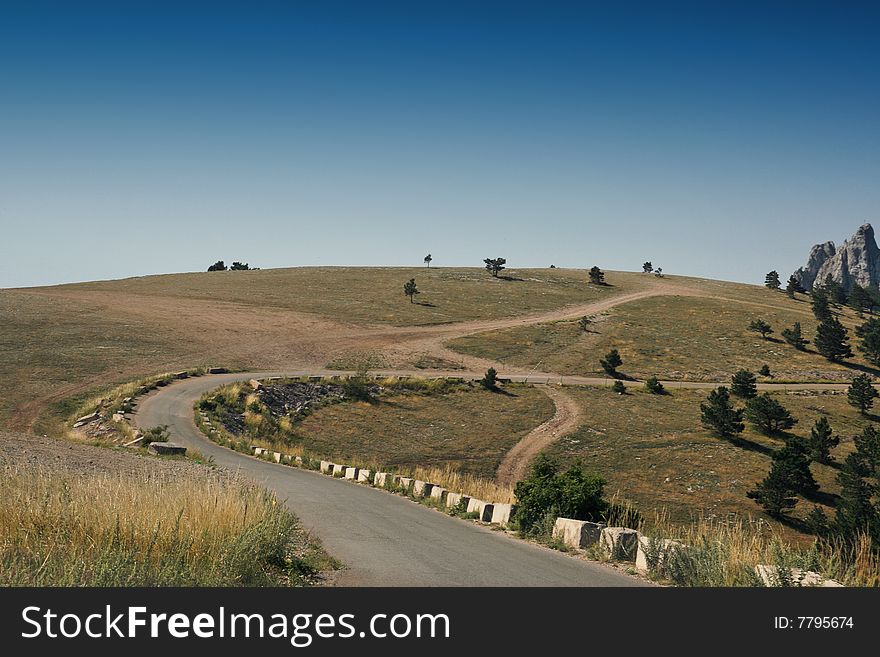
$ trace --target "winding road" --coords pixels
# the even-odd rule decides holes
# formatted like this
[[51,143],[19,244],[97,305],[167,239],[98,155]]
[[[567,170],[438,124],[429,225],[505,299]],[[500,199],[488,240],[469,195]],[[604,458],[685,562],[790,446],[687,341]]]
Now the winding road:
[[385,491],[296,468],[267,462],[223,448],[204,438],[193,422],[193,405],[204,392],[233,381],[274,376],[300,376],[303,372],[255,372],[209,376],[182,380],[141,398],[134,422],[142,428],[168,424],[174,440],[212,457],[218,465],[241,472],[275,492],[300,519],[306,528],[320,538],[326,549],[347,566],[337,579],[337,585],[356,586],[639,586],[647,583],[608,566],[576,558],[511,537],[501,532],[457,519]]

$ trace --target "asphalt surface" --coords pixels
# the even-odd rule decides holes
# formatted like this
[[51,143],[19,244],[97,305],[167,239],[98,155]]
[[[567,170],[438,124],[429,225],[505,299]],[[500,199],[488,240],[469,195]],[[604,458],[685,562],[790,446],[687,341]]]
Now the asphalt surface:
[[[347,566],[337,579],[338,586],[642,586],[645,582],[604,565],[579,559],[516,539],[502,533],[449,516],[387,492],[309,471],[267,462],[220,447],[203,436],[193,423],[193,406],[202,394],[231,381],[278,376],[283,373],[266,372],[213,375],[179,381],[141,398],[133,422],[142,428],[168,424],[173,440],[212,457],[218,465],[241,472],[275,492],[313,534],[320,538],[328,552]],[[284,372],[284,376],[297,376],[305,372]]]

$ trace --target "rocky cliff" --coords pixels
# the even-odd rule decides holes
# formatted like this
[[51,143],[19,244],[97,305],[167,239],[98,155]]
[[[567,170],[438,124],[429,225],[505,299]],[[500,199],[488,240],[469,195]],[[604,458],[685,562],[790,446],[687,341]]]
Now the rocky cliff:
[[874,231],[870,224],[863,224],[855,234],[838,248],[831,241],[812,247],[806,265],[796,270],[793,274],[803,288],[809,290],[817,282],[821,284],[829,275],[849,292],[856,283],[863,287],[876,286],[880,285],[880,251],[875,240]]

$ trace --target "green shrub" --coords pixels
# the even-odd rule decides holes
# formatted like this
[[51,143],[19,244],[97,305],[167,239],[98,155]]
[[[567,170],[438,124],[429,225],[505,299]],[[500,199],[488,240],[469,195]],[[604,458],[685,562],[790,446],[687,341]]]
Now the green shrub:
[[609,504],[603,497],[605,479],[585,472],[579,462],[564,472],[560,472],[557,462],[545,455],[539,455],[534,464],[530,476],[516,484],[515,493],[518,503],[515,518],[522,533],[532,534],[540,529],[540,521],[548,512],[552,511],[562,517],[582,520],[599,521],[609,509]]

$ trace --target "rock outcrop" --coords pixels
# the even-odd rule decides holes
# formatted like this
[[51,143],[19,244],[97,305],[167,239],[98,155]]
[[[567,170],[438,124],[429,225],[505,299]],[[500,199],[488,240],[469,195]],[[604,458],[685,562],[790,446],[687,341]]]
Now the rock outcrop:
[[837,249],[832,241],[816,245],[811,249],[807,265],[797,270],[793,274],[804,289],[809,290],[817,283],[822,284],[828,276],[842,285],[848,293],[855,283],[863,287],[877,287],[880,283],[880,251],[875,240],[874,231],[870,224],[863,224],[853,236]]

